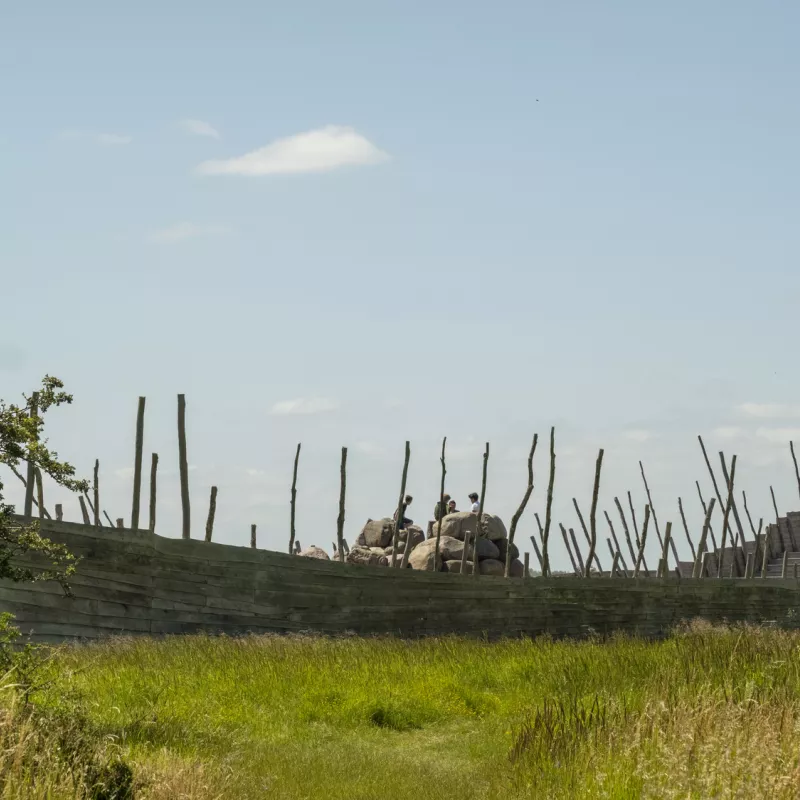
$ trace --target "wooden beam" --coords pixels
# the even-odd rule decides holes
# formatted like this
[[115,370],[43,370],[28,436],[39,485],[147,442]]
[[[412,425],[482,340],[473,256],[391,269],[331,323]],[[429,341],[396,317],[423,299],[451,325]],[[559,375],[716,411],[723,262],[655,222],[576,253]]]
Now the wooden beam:
[[182,539],[191,539],[190,501],[188,475],[188,465],[185,418],[186,414],[186,403],[184,394],[178,394],[178,428],[180,484],[182,511]]
[[[28,448],[27,475],[27,479],[25,482],[26,489],[24,503],[24,515],[27,519],[31,519],[33,515],[33,510],[35,483],[35,461],[31,456],[30,448]],[[39,398],[39,392],[33,392],[31,397],[29,418],[34,420],[38,432],[39,418],[38,412]],[[38,433],[34,435],[34,441],[38,441]]]
[[149,506],[149,523],[148,528],[150,532],[155,532],[156,520],[157,496],[157,473],[159,457],[157,453],[151,453],[150,483]]
[[339,561],[344,563],[344,555],[342,543],[345,518],[346,477],[347,447],[342,447],[341,452],[340,479],[340,487],[339,510],[337,521],[337,537]]
[[[596,467],[592,501],[590,512],[590,546],[589,553],[587,557],[587,564],[591,563],[592,557],[596,551],[597,534],[596,525],[596,517],[601,471],[604,451],[601,447],[596,462]],[[587,568],[585,577],[590,578],[590,569]]]
[[205,542],[212,542],[213,529],[215,518],[218,488],[215,486],[211,486],[210,493],[209,508],[206,525],[205,538]]
[[512,517],[509,532],[509,545],[506,550],[504,574],[507,579],[510,574],[512,545],[514,541],[515,534],[518,523],[528,503],[534,488],[533,460],[538,442],[538,434],[534,434],[532,445],[528,458],[527,466],[528,468],[528,484],[524,495],[520,505]]
[[297,482],[298,466],[301,448],[301,443],[298,443],[297,445],[293,469],[293,476],[291,489],[290,510],[290,528],[289,551],[290,555],[294,553],[294,546],[296,535],[295,525],[296,521],[296,512]]
[[99,461],[97,458],[94,465],[93,482],[93,492],[94,502],[93,500],[94,507],[93,511],[94,515],[94,523],[97,528],[101,526],[100,514],[99,491]]
[[[392,536],[392,552],[390,566],[395,568],[397,560],[397,552],[400,542],[400,533],[404,514],[407,479],[410,456],[410,441],[405,442],[404,464],[402,472],[400,492],[397,509],[397,513]],[[407,531],[405,549],[409,548],[410,543]]]
[[554,427],[551,427],[550,442],[550,468],[549,479],[546,503],[546,508],[544,532],[542,535],[542,553],[543,557],[542,572],[542,577],[550,577],[549,545],[549,539],[552,516],[552,508],[556,461],[554,438]]
[[135,441],[135,451],[131,524],[132,530],[138,530],[139,526],[140,500],[141,488],[142,466],[143,437],[144,433],[144,418],[146,397],[139,396],[138,401]]

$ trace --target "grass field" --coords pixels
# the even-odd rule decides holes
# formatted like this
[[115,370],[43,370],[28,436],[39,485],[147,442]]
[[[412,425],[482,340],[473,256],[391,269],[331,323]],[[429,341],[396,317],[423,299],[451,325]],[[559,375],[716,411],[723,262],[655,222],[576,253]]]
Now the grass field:
[[[97,646],[61,648],[48,667],[55,682],[36,699],[42,719],[52,719],[68,696],[86,710],[85,726],[101,734],[99,746],[117,751],[133,769],[137,798],[392,798],[412,800],[456,798],[696,797],[793,798],[800,795],[800,635],[768,629],[717,629],[696,626],[660,643],[621,638],[608,641],[565,642],[517,640],[492,643],[454,638],[419,640],[296,637],[120,639]],[[79,797],[74,776],[45,777],[48,759],[21,758],[14,748],[53,749],[51,723],[19,722],[11,709],[0,726],[0,774],[5,777],[4,797]]]

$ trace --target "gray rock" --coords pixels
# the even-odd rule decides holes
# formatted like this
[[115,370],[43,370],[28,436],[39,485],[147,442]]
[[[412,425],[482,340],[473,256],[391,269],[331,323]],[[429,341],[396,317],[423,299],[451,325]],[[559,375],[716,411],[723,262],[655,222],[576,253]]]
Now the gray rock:
[[346,563],[370,566],[388,566],[388,561],[383,550],[376,548],[371,548],[360,546],[353,546],[346,558]]
[[422,529],[415,525],[411,525],[401,530],[398,537],[400,543],[404,543],[410,537],[412,548],[424,541],[425,541],[425,535]]
[[509,548],[511,551],[511,556],[512,560],[519,558],[519,550],[515,543],[509,543],[507,539],[502,539],[495,542],[499,550],[499,556],[496,557],[505,564],[506,554]]
[[314,558],[322,560],[330,560],[329,556],[323,549],[313,545],[312,545],[302,550],[299,554],[301,557]]
[[[458,512],[444,517],[442,521],[442,535],[452,536],[463,541],[467,532],[473,539],[477,528],[478,515],[471,512]],[[507,533],[504,524],[500,518],[486,512],[482,519],[482,537],[492,541],[496,541],[507,538]]]
[[[449,560],[444,562],[445,571],[453,573],[460,573],[461,569],[461,560]],[[473,562],[468,560],[465,564],[465,574],[472,574],[473,568]]]
[[394,529],[394,521],[388,517],[380,520],[368,520],[356,542],[360,544],[363,536],[363,542],[364,546],[385,548],[391,543]]
[[492,559],[488,559],[479,562],[479,572],[483,575],[487,575],[504,576],[504,563],[498,560]]
[[518,559],[512,559],[510,566],[510,577],[518,578],[522,578],[524,575],[524,566],[522,562]]
[[[501,550],[496,543],[482,537],[477,540],[477,552],[478,560],[492,559],[501,560]],[[468,549],[468,557],[473,556],[473,547],[471,543]],[[503,542],[506,540],[499,540]]]

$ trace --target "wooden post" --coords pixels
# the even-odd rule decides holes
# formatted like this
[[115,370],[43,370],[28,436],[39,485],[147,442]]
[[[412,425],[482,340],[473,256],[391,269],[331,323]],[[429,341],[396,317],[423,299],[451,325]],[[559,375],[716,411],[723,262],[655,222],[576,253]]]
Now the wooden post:
[[96,527],[101,527],[100,515],[99,492],[99,461],[97,458],[94,465],[93,482],[93,489],[94,507],[93,511],[94,515],[94,523]]
[[509,545],[506,550],[505,567],[504,575],[507,579],[510,575],[511,555],[511,545],[513,544],[516,530],[519,521],[528,503],[534,488],[534,478],[532,465],[534,456],[538,441],[538,434],[534,434],[532,445],[529,455],[527,464],[528,468],[528,484],[520,506],[512,517],[509,532]]
[[299,554],[300,553],[302,549],[299,540],[295,540],[295,554]]
[[148,528],[151,533],[155,532],[156,520],[157,496],[157,478],[158,460],[159,458],[157,453],[151,453],[151,459],[150,482],[149,511],[149,524]]
[[618,567],[620,554],[619,551],[614,551],[613,554],[611,570],[608,577],[613,578],[618,574]]
[[711,577],[711,568],[710,564],[711,560],[714,556],[714,553],[710,551],[706,551],[703,555],[702,568],[701,573],[699,576],[700,578]]
[[747,519],[756,544],[754,554],[754,562],[757,558],[760,544],[760,537],[755,528],[747,503],[746,493],[743,489],[742,493],[743,497],[743,505]]
[[[530,577],[529,573],[530,569],[529,564],[529,552],[525,550],[524,555],[524,563],[523,580],[527,579]],[[797,571],[796,569],[797,565],[795,565],[795,577],[797,577]]]
[[696,558],[696,552],[688,527],[682,503],[682,500],[679,496],[678,501],[679,510],[685,534],[688,543],[690,547],[693,563]]
[[90,525],[91,523],[89,515],[86,504],[83,497],[79,495],[78,499],[79,499],[83,522],[84,525]]
[[[663,561],[663,568],[661,568],[661,577],[666,577],[668,570],[668,566],[669,544],[671,540],[672,532],[672,523],[667,521],[664,537],[661,556],[661,561]],[[676,561],[676,565],[678,565],[679,561]]]
[[[740,560],[738,556],[739,543],[741,542],[742,555],[745,549],[745,533],[739,516],[737,504],[734,497],[732,497],[732,504],[731,508],[736,526],[737,530],[736,538],[734,544],[734,555],[733,562],[736,566],[737,574]],[[730,482],[730,477],[729,475],[724,454],[721,450],[719,454],[723,476],[727,486]],[[744,567],[744,554],[741,561],[743,569]]]
[[[768,529],[765,529],[763,535],[762,559],[761,570],[761,579],[767,579],[768,560],[770,549],[768,545]],[[760,532],[763,527],[760,523],[759,530]]]
[[296,487],[297,483],[298,465],[301,448],[301,443],[298,442],[294,461],[293,476],[291,489],[290,512],[290,529],[289,552],[290,555],[294,553],[294,546],[296,535],[295,525],[296,519],[296,503],[297,491]]
[[139,396],[138,403],[135,440],[135,452],[131,522],[131,528],[138,531],[139,525],[140,499],[142,470],[142,460],[145,406],[146,401],[145,397]]
[[[441,470],[440,492],[439,503],[439,516],[436,533],[434,557],[434,571],[441,571],[440,554],[440,543],[442,522],[444,515],[444,492],[446,473],[446,463],[445,454],[447,437],[445,436],[442,442],[442,449],[440,458]],[[476,531],[476,554],[477,552],[477,540],[480,530],[480,515],[479,513],[478,524]],[[482,510],[483,504],[483,495],[480,496],[480,507]]]
[[[407,476],[410,458],[410,442],[406,440],[405,447],[405,454],[401,482],[401,486],[397,509],[397,516],[395,522],[392,540],[392,552],[390,565],[393,569],[396,565],[397,555],[397,551],[400,541],[400,533],[405,503],[404,503],[406,491]],[[410,544],[408,537],[408,532],[406,532],[406,544],[404,549],[408,548]],[[440,517],[442,516],[440,505]],[[439,500],[442,502],[443,498]]]
[[627,495],[632,521],[636,545],[637,555],[641,544],[640,536],[636,519],[635,509],[632,501],[631,492],[628,490]]
[[207,542],[212,542],[213,529],[215,517],[218,488],[215,486],[211,486],[210,493],[209,508],[206,525],[205,540]]
[[343,538],[342,543],[344,548],[345,556],[349,555],[350,549],[347,540]]
[[614,501],[619,513],[623,527],[623,530],[630,555],[633,564],[635,564],[636,554],[633,548],[627,523],[624,512],[619,499],[615,496]]
[[37,467],[35,470],[35,477],[37,496],[37,500],[36,504],[38,509],[38,516],[40,520],[44,518],[44,512],[45,512],[43,496],[43,484],[41,470]]
[[[9,468],[22,484],[27,487],[27,481],[18,471],[12,464],[6,464]],[[51,520],[51,516],[45,507],[43,510],[44,517]],[[33,505],[39,506],[35,498],[33,501]]]
[[337,522],[337,538],[339,557],[340,562],[344,563],[344,556],[342,544],[345,518],[346,477],[347,447],[342,447],[341,454],[340,477],[340,488],[339,511]]
[[[596,462],[596,467],[592,501],[590,512],[590,543],[589,552],[587,558],[587,565],[589,565],[596,551],[597,534],[596,525],[596,515],[598,500],[600,478],[604,451],[601,447]],[[590,568],[587,566],[585,577],[589,578],[591,575]],[[602,577],[602,568],[600,572]]]
[[178,427],[180,482],[182,509],[182,538],[188,540],[191,536],[190,505],[188,474],[188,464],[185,420],[186,410],[185,394],[178,394]]
[[730,480],[728,484],[728,493],[723,518],[723,524],[722,543],[719,555],[718,572],[717,578],[722,578],[722,568],[724,557],[724,553],[729,522],[729,518],[733,497],[733,482],[735,477],[736,461],[737,456],[733,454],[731,466]]
[[[569,542],[568,536],[563,524],[559,524],[560,530],[573,570],[576,575],[582,575],[583,569],[579,569],[572,552]],[[538,522],[538,515],[537,520]]]
[[782,564],[781,571],[781,578],[786,580],[787,574],[789,551],[785,550],[783,554]]
[[[717,500],[720,508],[724,508],[722,497],[719,490],[715,475],[710,463],[704,443],[701,436],[698,434],[698,440],[700,444],[706,465],[710,475]],[[723,531],[723,538],[725,535],[725,531]],[[714,541],[713,533],[712,535],[712,541]],[[716,550],[716,542],[714,545]],[[732,534],[730,539],[733,539]]]
[[[464,544],[462,550],[462,554],[460,566],[459,574],[466,574],[466,566],[468,551],[470,540],[470,533],[468,530],[465,534]],[[475,556],[477,554],[473,551],[473,559]]]
[[800,494],[800,471],[798,468],[798,462],[795,453],[793,441],[790,441],[790,450],[793,462],[795,474],[797,482],[798,487],[798,491]]
[[745,578],[749,579],[753,577],[753,570],[755,558],[755,554],[754,551],[749,551],[747,554],[745,570]]
[[[35,462],[31,457],[30,447],[29,449],[29,459],[27,462],[27,479],[25,483],[26,490],[24,504],[24,515],[27,519],[31,519],[33,515],[34,492],[35,486]],[[33,391],[30,402],[30,410],[29,417],[34,420],[37,430],[34,441],[38,441],[39,414],[38,416],[39,393]]]
[[627,576],[628,567],[622,554],[622,551],[618,539],[617,539],[614,527],[610,517],[607,511],[603,511],[610,529],[611,535],[614,545],[614,549],[619,555],[619,561]]
[[[703,508],[704,514],[707,512],[707,506],[703,497],[702,492],[700,488],[699,481],[696,481],[696,485],[700,501]],[[709,532],[712,542],[713,549],[716,551],[718,548],[715,536],[713,531],[713,527],[709,526]],[[723,507],[720,500],[720,507]]]
[[534,548],[535,553],[540,564],[540,567],[542,571],[542,577],[545,577],[543,572],[544,568],[544,555],[540,550],[537,542],[536,541],[535,537],[531,536],[530,538]]
[[657,577],[662,578],[666,577],[667,569],[667,561],[664,557],[660,557],[657,572]]
[[114,528],[114,525],[111,519],[105,510],[103,513],[105,517],[108,522],[110,527]]
[[[657,537],[659,542],[659,546],[663,551],[663,541],[653,503],[643,467],[641,459],[639,462],[640,470],[646,492],[648,502],[656,531]],[[677,560],[677,554],[676,556],[676,562]]]
[[798,578],[798,564],[796,561],[793,565],[793,576],[796,581]]
[[710,529],[710,521],[716,498],[712,498],[707,508],[702,531],[697,551],[697,556],[694,565],[692,575],[693,579],[702,577],[701,570],[706,568],[707,561],[705,557],[709,554],[706,548],[706,544],[708,533]]
[[[479,503],[478,517],[476,527],[473,562],[473,576],[477,577],[479,573],[478,540],[482,531],[483,516],[485,512],[485,500],[487,480],[488,464],[490,449],[489,442],[487,442],[485,448],[483,459],[482,488]],[[437,533],[437,554],[438,552],[438,531]]]
[[587,575],[590,568],[590,558],[594,558],[598,570],[602,575],[603,569],[596,552],[592,555],[591,550],[591,538],[578,504],[576,498],[573,498],[573,505],[579,519],[580,525],[589,549],[585,563],[584,578]]
[[55,508],[56,518],[57,521],[63,521],[63,509],[62,504],[56,504]]
[[250,541],[250,545],[252,549],[256,549],[257,546],[256,541],[256,524],[251,524]]
[[635,566],[634,577],[639,578],[641,566],[644,558],[644,550],[646,543],[647,534],[650,516],[651,513],[649,504],[645,508],[645,515],[640,542],[639,550]]
[[546,504],[546,508],[544,532],[542,536],[542,553],[543,557],[542,572],[542,576],[546,578],[550,576],[549,555],[549,538],[552,514],[552,507],[555,471],[554,427],[551,427],[550,444],[550,472]]
[[579,564],[580,571],[579,576],[583,576],[585,570],[585,566],[579,546],[573,528],[569,528],[569,535],[571,539],[573,547],[576,553],[576,557]]
[[117,518],[116,522],[117,524],[117,528],[120,529],[124,528],[124,522],[123,518]]

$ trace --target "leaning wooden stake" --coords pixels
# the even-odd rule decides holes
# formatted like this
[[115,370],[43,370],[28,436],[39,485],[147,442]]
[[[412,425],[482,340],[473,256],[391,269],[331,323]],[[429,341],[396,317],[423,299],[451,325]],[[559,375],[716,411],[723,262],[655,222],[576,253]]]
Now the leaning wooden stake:
[[625,571],[625,576],[627,577],[628,568],[624,558],[622,555],[622,551],[616,535],[614,527],[610,517],[607,511],[603,511],[610,529],[611,535],[614,545],[615,552],[619,553],[619,561],[622,567]]
[[[722,543],[719,553],[717,578],[722,578],[722,573],[727,531],[728,531],[729,517],[733,500],[733,488],[735,476],[736,462],[737,456],[733,454],[731,465],[730,480],[728,484],[728,493],[723,518],[723,524]],[[735,551],[732,555],[735,559]]]
[[[439,504],[439,516],[436,533],[434,559],[434,571],[441,571],[440,554],[440,544],[442,520],[444,516],[442,512],[445,506],[444,497],[444,492],[446,473],[446,458],[445,454],[447,437],[443,437],[442,448],[440,459],[441,469],[441,475]],[[480,523],[481,515],[479,512],[478,525],[476,532],[475,550],[477,554],[477,539],[480,533]],[[483,494],[481,494],[480,503],[480,507],[481,511],[483,507]],[[401,520],[398,519],[398,525]]]
[[135,453],[132,508],[131,519],[131,528],[136,531],[139,527],[140,497],[141,489],[144,418],[146,398],[139,396],[138,403],[135,442]]
[[563,524],[559,524],[559,526],[563,541],[569,557],[575,575],[582,575],[583,570],[578,567],[572,552],[569,542],[568,536]]
[[[738,566],[739,560],[737,557],[739,546],[741,546],[742,554],[741,562],[742,568],[744,568],[745,536],[745,532],[739,514],[735,497],[733,497],[731,508],[736,526],[737,530],[734,546],[734,556],[733,563],[737,565],[736,569],[738,573]],[[728,470],[724,454],[721,450],[719,454],[723,476],[727,486],[731,479]]]
[[647,480],[645,474],[642,461],[639,461],[640,471],[645,489],[648,502],[651,510],[651,514],[655,527],[657,536],[659,543],[659,547],[663,550],[663,541],[659,526],[655,509],[652,500]]
[[[597,570],[602,574],[603,570],[602,566],[596,553],[596,551],[592,557],[591,550],[591,537],[588,529],[586,525],[578,503],[576,498],[573,498],[572,502],[580,523],[583,534],[590,551],[587,555],[586,564],[586,569],[587,571],[591,562],[590,559],[593,557],[597,566]],[[586,576],[586,571],[582,575]]]
[[[7,464],[7,465],[13,473],[23,485],[27,487],[27,481],[12,464]],[[43,510],[44,517],[51,520],[51,516],[45,507]],[[37,505],[37,501],[35,498],[32,504]]]
[[290,499],[290,528],[289,551],[290,555],[294,553],[294,547],[296,535],[295,525],[296,519],[296,503],[297,491],[296,487],[297,483],[298,465],[301,448],[301,443],[297,443],[296,453],[294,461],[293,474]]
[[634,573],[635,578],[639,578],[641,566],[644,558],[644,551],[646,543],[648,529],[651,512],[649,504],[645,508],[645,514],[640,542],[639,551],[637,556]]
[[101,527],[100,513],[99,492],[99,460],[96,459],[94,468],[93,479],[93,501],[94,507],[93,511],[94,515],[94,523],[96,527]]
[[251,524],[250,547],[255,550],[257,546],[256,537],[256,528],[257,528],[256,524]]
[[[32,518],[33,514],[33,510],[35,483],[35,461],[28,452],[29,458],[27,462],[27,479],[25,483],[26,488],[24,504],[24,516],[28,519]],[[38,414],[38,409],[39,393],[33,391],[30,402],[30,412],[29,417],[34,420],[38,430],[39,421]],[[34,436],[34,442],[39,437]]]
[[540,564],[540,567],[542,571],[542,577],[544,577],[544,557],[542,553],[539,548],[538,544],[534,536],[531,536],[530,538],[534,548],[535,553]]
[[580,571],[578,574],[579,577],[584,575],[585,566],[579,546],[573,528],[569,528],[569,535],[571,539],[573,547],[576,553],[577,560],[578,560]]
[[555,469],[554,427],[551,427],[550,442],[550,470],[548,487],[546,505],[545,524],[542,536],[542,553],[543,557],[542,572],[543,577],[550,577],[549,549],[549,538],[552,515],[553,489],[554,489]]
[[511,557],[512,550],[511,545],[513,544],[516,530],[519,521],[528,503],[534,488],[533,460],[538,441],[538,434],[534,434],[532,445],[529,455],[527,464],[528,470],[528,484],[520,506],[512,517],[509,532],[509,545],[506,549],[505,567],[504,574],[507,579],[510,575]]
[[790,441],[790,449],[794,467],[794,469],[798,487],[798,491],[800,494],[800,469],[798,469],[798,462],[795,454],[794,445],[792,441]]
[[706,549],[707,536],[710,529],[710,521],[716,498],[712,498],[707,508],[702,531],[697,550],[697,554],[692,573],[692,578],[698,578],[702,577],[702,572],[707,562],[704,557],[711,555]]
[[[482,488],[479,503],[478,516],[476,528],[474,549],[473,556],[473,576],[477,577],[479,573],[478,539],[482,532],[483,516],[485,512],[485,504],[488,464],[490,449],[489,444],[487,441],[483,458]],[[437,531],[437,554],[438,552],[439,531]]]
[[755,555],[754,551],[749,551],[747,554],[745,570],[745,578],[749,579],[753,577],[753,566],[754,568]]
[[[667,522],[665,531],[660,564],[661,572],[660,577],[666,577],[668,570],[668,561],[669,549],[672,533],[672,522]],[[679,566],[679,562],[676,561],[676,565]]]
[[[601,447],[596,462],[596,468],[592,501],[590,512],[590,546],[587,558],[587,565],[590,565],[592,558],[596,551],[597,536],[596,523],[596,517],[600,479],[604,451]],[[590,578],[590,568],[587,566],[585,577]]]
[[686,538],[691,550],[692,558],[693,563],[696,558],[696,550],[689,531],[682,503],[682,500],[679,496],[678,501],[679,511]]
[[114,528],[114,525],[111,519],[106,511],[102,511],[105,517],[108,522],[110,527]]
[[[698,440],[700,444],[704,459],[711,478],[716,497],[720,508],[724,508],[723,500],[719,490],[714,471],[711,465],[702,437],[698,434]],[[712,532],[712,541],[714,541],[714,537]],[[723,530],[723,536],[726,534]],[[714,546],[716,550],[716,542]],[[733,539],[732,534],[730,539]]]
[[[396,566],[397,552],[400,542],[400,533],[402,522],[408,470],[410,458],[410,442],[406,440],[405,447],[405,453],[404,464],[402,473],[401,486],[393,534],[391,562],[390,566],[393,568]],[[409,547],[410,543],[407,531],[406,533],[406,541],[404,549]]]
[[337,540],[339,561],[344,563],[343,535],[345,515],[346,477],[347,448],[342,446],[340,472],[340,488],[339,511],[337,522]]
[[[696,485],[700,501],[703,508],[704,514],[707,512],[707,506],[706,504],[700,488],[699,481],[696,481]],[[709,527],[709,533],[712,543],[713,549],[715,552],[718,548],[715,536],[713,531],[713,527]],[[720,507],[722,507],[722,504],[720,500]]]
[[615,496],[614,501],[619,513],[623,527],[623,530],[627,545],[630,555],[632,564],[635,564],[636,554],[633,548],[627,523],[624,512],[619,499]]
[[[609,574],[609,578],[614,578],[618,572],[618,567],[620,556],[619,550],[613,552],[611,570]],[[610,544],[610,540],[608,540]]]
[[87,525],[91,525],[90,517],[87,508],[86,504],[83,497],[79,495],[78,498],[82,514],[83,524]]
[[205,542],[211,542],[212,540],[216,508],[218,488],[216,486],[212,486],[210,490],[210,495],[209,508],[206,525],[205,538]]
[[157,494],[157,481],[158,457],[158,453],[151,453],[151,459],[150,482],[149,511],[149,523],[148,528],[151,533],[155,532],[156,522]]
[[182,510],[182,539],[189,539],[191,535],[190,506],[186,433],[186,403],[184,394],[178,394],[178,426],[180,483]]
[[35,475],[37,495],[37,502],[39,518],[40,520],[44,518],[44,511],[45,513],[43,494],[43,484],[42,475],[38,466],[35,470]]
[[630,491],[628,491],[627,495],[632,521],[637,552],[641,545],[641,541],[638,528],[635,511]]

